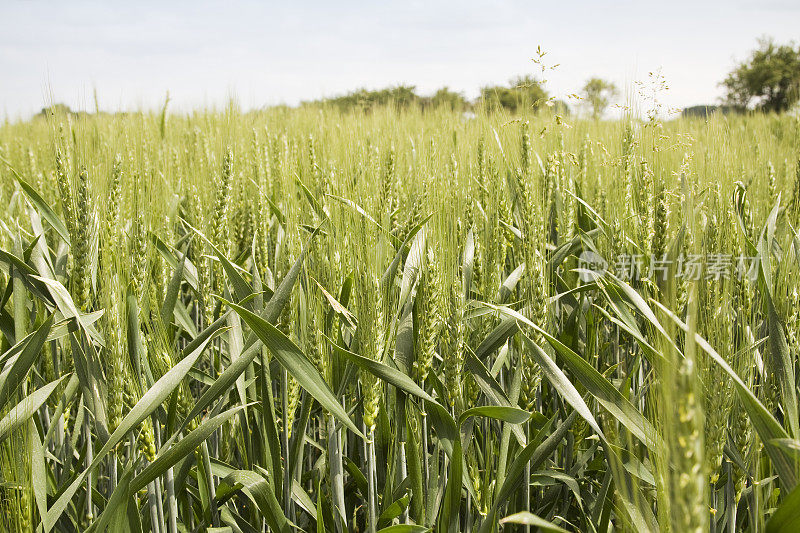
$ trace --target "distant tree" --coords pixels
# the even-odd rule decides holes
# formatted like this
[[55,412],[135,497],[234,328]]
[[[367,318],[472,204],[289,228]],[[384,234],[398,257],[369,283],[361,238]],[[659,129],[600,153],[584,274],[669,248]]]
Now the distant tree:
[[524,76],[511,80],[510,86],[488,86],[481,89],[480,102],[491,110],[504,108],[512,112],[517,112],[526,109],[538,109],[548,101],[548,94],[542,86],[541,82],[531,76]]
[[[382,106],[391,104],[401,108],[406,108],[413,104],[418,104],[421,98],[416,94],[414,86],[398,85],[398,86],[376,90],[372,90],[360,89],[341,96],[325,99],[321,102],[332,105],[343,111],[355,108],[361,108],[365,110],[369,110],[377,106]],[[315,104],[320,102],[307,102],[307,104]]]
[[384,101],[380,103],[393,103],[399,107],[409,107],[410,105],[418,103],[419,97],[416,93],[416,86],[411,86],[399,85],[399,86],[389,89]]
[[41,116],[46,117],[52,115],[68,115],[73,113],[71,109],[66,104],[60,103],[55,103],[51,105],[43,108],[39,111]]
[[725,115],[734,113],[738,110],[735,106],[727,105],[698,105],[687,107],[682,109],[681,116],[685,118],[707,118],[712,115],[718,113]]
[[444,87],[436,91],[437,92],[424,102],[434,108],[446,108],[455,111],[462,111],[468,107],[468,102],[462,94],[458,92],[452,91],[447,87]]
[[571,114],[571,110],[567,102],[561,99],[555,99],[551,100],[550,107],[556,115],[567,116]]
[[582,89],[584,100],[590,109],[593,119],[597,120],[602,116],[610,103],[614,99],[618,96],[619,92],[615,84],[611,82],[597,77],[593,77],[588,80]]
[[721,84],[726,89],[726,99],[729,104],[745,109],[753,106],[764,111],[784,112],[790,109],[800,99],[800,49],[795,49],[793,45],[778,45],[771,39],[759,39],[759,47],[752,52],[750,58],[738,64],[735,68]]

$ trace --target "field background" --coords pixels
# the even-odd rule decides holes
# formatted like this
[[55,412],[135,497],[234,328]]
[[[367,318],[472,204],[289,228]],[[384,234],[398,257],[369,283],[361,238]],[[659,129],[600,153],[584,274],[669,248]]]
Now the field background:
[[[797,482],[800,441],[796,376],[800,307],[800,119],[791,116],[733,115],[704,119],[590,121],[544,112],[531,116],[376,108],[366,113],[310,106],[248,113],[235,110],[179,116],[154,113],[42,117],[0,128],[0,469],[0,522],[3,530],[260,531],[492,531],[496,530],[677,531],[791,530],[800,505]],[[580,256],[591,251],[610,263],[605,275],[580,274]],[[640,255],[642,267],[628,280],[617,275],[617,261]],[[731,259],[727,275],[706,279],[715,255]],[[700,258],[700,279],[678,275],[689,256]],[[649,270],[652,257],[671,265],[665,272]],[[738,257],[747,257],[748,275],[736,275]]]

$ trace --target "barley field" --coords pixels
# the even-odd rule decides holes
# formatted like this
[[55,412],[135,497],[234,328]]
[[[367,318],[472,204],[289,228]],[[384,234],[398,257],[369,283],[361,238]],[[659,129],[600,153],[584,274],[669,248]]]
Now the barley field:
[[52,115],[0,128],[0,531],[275,532],[713,531],[797,531],[800,526],[800,427],[796,367],[800,349],[800,118],[759,114],[664,121],[631,119],[598,122],[542,113],[530,116],[387,108],[348,113],[317,106],[244,113],[234,108],[194,114]]

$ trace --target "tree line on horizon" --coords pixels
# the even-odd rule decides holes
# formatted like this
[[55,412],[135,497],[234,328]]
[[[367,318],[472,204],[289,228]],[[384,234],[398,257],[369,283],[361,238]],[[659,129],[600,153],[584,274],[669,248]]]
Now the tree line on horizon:
[[[452,90],[446,86],[439,89],[431,95],[420,95],[414,85],[400,85],[374,90],[362,88],[343,95],[302,102],[302,106],[329,105],[344,111],[355,109],[369,110],[375,107],[393,105],[399,108],[417,107],[424,110],[445,108],[454,111],[468,112],[484,109],[491,112],[503,109],[513,114],[525,109],[539,110],[550,107],[555,114],[568,115],[574,111],[564,100],[553,97],[546,89],[542,81],[530,75],[523,75],[512,79],[505,85],[488,85],[481,88],[478,97],[473,100],[468,99],[463,93]],[[582,97],[588,101],[592,116],[599,117],[619,92],[613,83],[599,78],[591,78],[584,87]]]
[[[778,44],[771,38],[765,37],[758,40],[758,44],[747,59],[738,63],[719,84],[726,92],[720,104],[688,106],[682,110],[682,115],[688,117],[701,117],[717,112],[725,114],[753,111],[782,113],[792,110],[800,99],[800,47],[794,43]],[[506,85],[483,86],[477,99],[470,101],[461,93],[443,87],[430,96],[419,96],[414,85],[402,85],[376,90],[361,89],[339,96],[306,102],[301,105],[329,104],[343,110],[358,108],[367,110],[375,106],[392,104],[401,107],[418,106],[424,109],[441,107],[464,111],[482,107],[488,110],[504,109],[514,114],[522,109],[540,109],[545,106],[553,107],[556,113],[566,115],[573,111],[567,103],[551,96],[546,90],[541,80],[526,74],[513,79]],[[581,104],[595,120],[601,118],[609,106],[620,94],[614,83],[598,77],[592,77],[586,82],[578,96],[582,100]]]
[[[444,109],[459,112],[470,112],[478,110],[495,111],[504,110],[514,115],[524,109],[536,111],[547,108],[560,115],[570,115],[574,110],[565,101],[554,97],[546,89],[542,80],[530,75],[515,77],[504,85],[488,85],[481,88],[479,96],[472,101],[462,93],[443,86],[431,95],[420,95],[415,86],[403,84],[372,90],[361,88],[342,95],[301,102],[300,106],[331,106],[342,111],[360,110],[367,111],[376,107],[391,105],[399,108]],[[751,111],[783,113],[795,108],[800,97],[800,47],[794,43],[780,44],[767,37],[758,40],[758,45],[747,59],[737,64],[719,84],[726,92],[720,104],[688,106],[681,111],[683,117],[704,117],[714,113],[731,114]],[[610,104],[620,95],[615,83],[593,76],[583,86],[579,95],[579,105],[595,120],[602,118]],[[81,116],[88,113],[72,111],[66,104],[59,103],[43,108],[40,114],[70,114]]]
[[[300,107],[325,105],[336,108],[344,112],[359,109],[365,111],[378,107],[391,105],[401,109],[415,107],[425,110],[434,109],[446,109],[457,112],[471,112],[482,108],[490,112],[504,110],[513,114],[526,109],[538,110],[548,108],[558,115],[570,115],[573,110],[565,101],[554,97],[546,90],[542,81],[530,75],[514,77],[507,85],[494,85],[482,87],[479,96],[474,100],[470,100],[462,93],[445,86],[429,96],[418,94],[416,86],[402,84],[375,90],[358,89],[343,95],[301,102]],[[610,104],[620,93],[612,82],[595,77],[589,79],[583,88],[581,96],[591,116],[599,119]],[[79,118],[93,114],[85,111],[74,111],[64,103],[55,103],[41,109],[39,115],[43,117],[50,115],[72,115]]]

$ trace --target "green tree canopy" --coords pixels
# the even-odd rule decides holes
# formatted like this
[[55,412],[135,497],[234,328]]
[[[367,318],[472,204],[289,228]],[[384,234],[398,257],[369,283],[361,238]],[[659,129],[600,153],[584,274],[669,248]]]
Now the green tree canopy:
[[726,99],[728,103],[742,108],[756,107],[765,111],[783,112],[789,110],[800,99],[800,49],[796,49],[793,44],[785,45],[778,45],[771,39],[761,39],[757,48],[748,59],[738,64],[735,68],[721,84],[726,89]]
[[481,89],[480,101],[491,110],[502,108],[515,112],[525,109],[537,109],[544,105],[549,97],[541,82],[532,76],[524,76],[511,80],[510,86],[488,86]]
[[50,115],[55,115],[59,116],[72,114],[73,112],[68,105],[61,103],[54,103],[50,105],[41,109],[40,114],[41,116],[46,117]]
[[615,84],[609,81],[596,77],[592,77],[587,81],[582,90],[584,101],[590,109],[593,119],[599,119],[604,113],[611,101],[617,97],[619,92]]
[[344,111],[354,108],[361,108],[367,110],[377,106],[383,106],[391,104],[401,108],[406,108],[413,104],[418,104],[420,99],[416,92],[415,86],[399,85],[398,86],[375,90],[360,89],[349,93],[345,95],[322,100],[322,102],[330,104]]
[[436,92],[433,96],[428,99],[427,104],[434,108],[444,107],[453,110],[463,110],[467,108],[469,104],[465,97],[461,93],[451,90],[447,87],[443,87]]
[[439,89],[431,96],[418,95],[415,86],[401,85],[375,90],[359,89],[343,95],[319,100],[303,102],[303,105],[316,105],[323,104],[332,106],[344,111],[355,109],[370,110],[376,107],[390,105],[400,108],[418,107],[424,109],[446,108],[456,111],[470,110],[474,103],[483,105],[490,110],[506,109],[511,112],[517,112],[527,109],[537,109],[546,105],[550,106],[559,114],[569,114],[569,109],[565,102],[550,99],[541,82],[532,76],[521,76],[510,81],[508,86],[489,86],[481,88],[481,94],[476,102],[470,102],[463,94],[445,87]]

